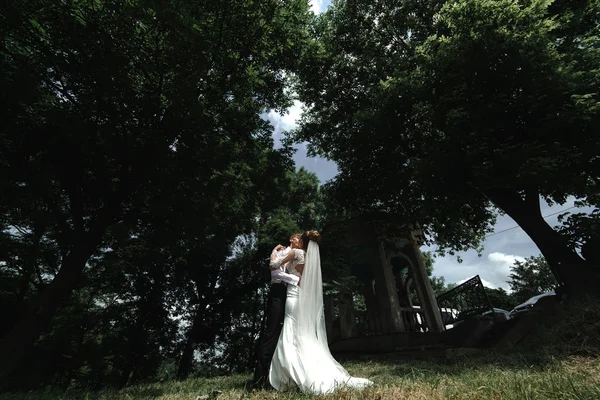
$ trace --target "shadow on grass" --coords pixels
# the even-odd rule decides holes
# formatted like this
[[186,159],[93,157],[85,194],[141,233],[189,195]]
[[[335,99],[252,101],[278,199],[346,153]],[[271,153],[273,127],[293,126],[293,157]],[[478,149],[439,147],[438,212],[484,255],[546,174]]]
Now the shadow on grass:
[[[558,365],[560,360],[546,353],[524,353],[516,351],[508,352],[502,352],[495,350],[482,350],[472,354],[456,355],[449,358],[414,359],[373,359],[371,373],[407,377],[423,376],[432,374],[439,375],[459,375],[475,371],[487,371],[500,370],[510,372],[528,371],[528,373],[545,371]],[[347,365],[362,365],[355,362]]]

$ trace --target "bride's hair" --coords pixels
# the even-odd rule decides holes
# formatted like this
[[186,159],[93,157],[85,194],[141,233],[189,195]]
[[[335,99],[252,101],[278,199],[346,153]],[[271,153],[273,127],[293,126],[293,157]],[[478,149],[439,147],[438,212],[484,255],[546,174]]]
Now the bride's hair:
[[301,237],[301,239],[303,243],[303,249],[306,251],[311,240],[317,243],[321,240],[321,236],[319,232],[315,230],[311,230],[309,231],[304,231]]

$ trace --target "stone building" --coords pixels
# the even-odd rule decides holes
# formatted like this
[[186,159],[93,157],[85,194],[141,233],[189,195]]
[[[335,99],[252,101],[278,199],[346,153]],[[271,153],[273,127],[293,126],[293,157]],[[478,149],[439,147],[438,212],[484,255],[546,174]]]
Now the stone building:
[[[322,231],[323,240],[322,253],[324,275],[331,274],[331,269],[335,269],[335,273],[355,277],[359,283],[359,292],[363,295],[366,308],[367,335],[375,335],[405,332],[427,332],[438,333],[444,330],[444,326],[419,248],[421,244],[419,230],[409,229],[393,217],[383,214],[369,214],[328,223]],[[358,330],[354,304],[356,294],[347,292],[325,297],[325,315],[330,342],[362,335]],[[344,257],[337,257],[343,265],[332,265],[331,259],[336,253]],[[420,307],[414,307],[411,300],[415,291]]]

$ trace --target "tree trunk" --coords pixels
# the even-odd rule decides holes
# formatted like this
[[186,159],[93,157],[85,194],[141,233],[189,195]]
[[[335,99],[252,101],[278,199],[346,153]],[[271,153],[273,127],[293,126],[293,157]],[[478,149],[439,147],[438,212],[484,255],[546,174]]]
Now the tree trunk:
[[188,336],[186,342],[179,364],[177,374],[177,379],[186,379],[188,376],[191,370],[194,352],[194,346],[196,338],[196,333],[200,326],[202,322],[199,316],[200,312],[201,311],[197,310],[191,328],[188,332]]
[[191,328],[188,332],[187,340],[179,363],[177,375],[178,379],[186,379],[191,371],[195,347],[195,343],[213,343],[219,330],[214,326],[205,326],[205,318],[204,307],[199,307],[196,312]]
[[186,343],[178,366],[177,377],[179,379],[186,379],[191,371],[194,352],[194,345],[197,339],[197,334],[203,322],[201,317],[207,305],[207,301],[203,301],[202,295],[210,293],[215,284],[218,277],[216,274],[208,285],[208,290],[204,289],[203,282],[196,280],[195,283],[198,299],[198,303],[194,315],[191,328],[188,330]]
[[36,298],[29,302],[20,318],[6,334],[0,340],[0,383],[4,383],[12,372],[16,369],[19,363],[32,349],[35,342],[51,322],[57,310],[68,297],[76,286],[77,282],[88,259],[99,244],[102,234],[81,236],[79,241],[69,253],[65,259],[58,274],[49,286]]
[[119,377],[118,386],[119,388],[123,388],[129,385],[134,371],[135,366],[140,358],[140,350],[144,341],[142,327],[137,325],[134,332],[129,339],[129,341],[132,347],[129,350],[125,362],[123,366]]
[[178,379],[182,380],[187,378],[191,370],[192,363],[194,351],[194,342],[190,334],[188,337],[179,364],[177,374]]
[[541,214],[539,199],[539,194],[536,190],[529,193],[523,198],[517,193],[501,190],[486,193],[491,201],[514,220],[528,235],[535,243],[553,271],[559,283],[563,285],[570,295],[597,294],[600,287],[600,271],[595,270],[573,250],[569,246],[565,238],[548,225]]
[[[262,321],[261,314],[259,310],[261,305],[259,292],[258,291],[254,297],[253,308],[253,316],[251,332],[252,338],[259,337],[262,329]],[[251,346],[248,348],[247,359],[249,362],[248,368],[252,368],[256,360],[254,358],[256,350],[255,351],[256,343],[253,342],[254,346]]]
[[21,305],[24,301],[29,291],[31,278],[35,270],[39,255],[38,251],[41,240],[44,233],[42,229],[34,225],[32,239],[32,245],[26,258],[24,268],[19,285],[17,296],[17,304]]

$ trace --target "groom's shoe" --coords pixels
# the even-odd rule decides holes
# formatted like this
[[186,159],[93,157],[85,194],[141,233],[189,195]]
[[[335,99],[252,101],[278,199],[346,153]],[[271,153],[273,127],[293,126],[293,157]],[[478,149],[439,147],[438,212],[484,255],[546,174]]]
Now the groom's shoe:
[[264,386],[263,390],[268,391],[275,391],[276,389],[269,383],[268,383]]
[[255,382],[252,380],[250,380],[246,382],[245,387],[245,391],[248,392],[252,392],[261,390],[265,390],[268,385],[268,382],[266,385],[262,382]]
[[247,392],[251,392],[255,390],[255,386],[253,380],[250,380],[246,382],[244,386],[244,390]]

